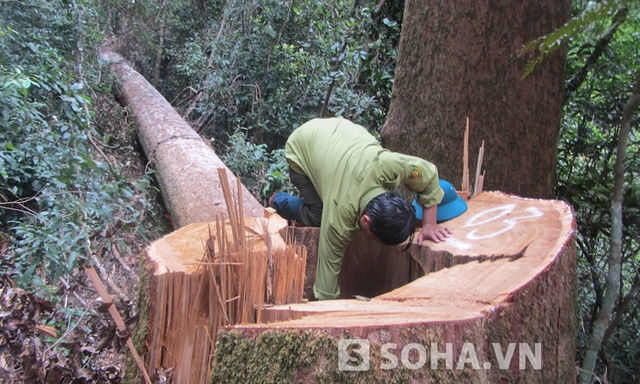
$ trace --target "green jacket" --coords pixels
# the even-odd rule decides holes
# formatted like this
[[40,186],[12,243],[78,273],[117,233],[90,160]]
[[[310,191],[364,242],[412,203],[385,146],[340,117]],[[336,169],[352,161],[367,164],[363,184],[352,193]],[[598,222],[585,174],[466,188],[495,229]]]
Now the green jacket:
[[345,250],[357,230],[361,230],[358,219],[363,215],[366,206],[371,199],[402,184],[419,195],[419,203],[426,208],[441,202],[444,193],[439,186],[438,173],[435,165],[419,158],[389,151],[383,148],[365,128],[341,118],[313,119],[302,125],[291,134],[286,144],[285,155],[292,169],[309,177],[323,202],[323,209],[318,252],[318,259],[314,292],[316,298],[321,300],[337,298],[340,292],[337,282]]

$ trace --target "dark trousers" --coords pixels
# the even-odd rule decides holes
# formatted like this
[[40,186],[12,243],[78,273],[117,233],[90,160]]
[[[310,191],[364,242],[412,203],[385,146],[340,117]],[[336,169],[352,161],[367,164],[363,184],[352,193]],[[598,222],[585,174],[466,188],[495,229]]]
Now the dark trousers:
[[305,175],[295,172],[290,168],[289,170],[291,183],[295,185],[300,192],[301,198],[293,196],[284,192],[280,192],[275,195],[273,202],[273,207],[280,216],[290,220],[294,220],[303,226],[316,227],[320,227],[322,217],[323,203],[314,186],[310,179]]

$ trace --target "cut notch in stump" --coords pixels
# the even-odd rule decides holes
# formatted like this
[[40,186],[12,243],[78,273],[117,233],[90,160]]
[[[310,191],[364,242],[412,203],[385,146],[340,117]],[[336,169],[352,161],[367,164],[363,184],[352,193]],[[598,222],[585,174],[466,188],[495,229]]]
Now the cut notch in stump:
[[266,295],[267,262],[269,255],[273,255],[274,262],[273,287],[273,301],[284,304],[301,299],[304,276],[304,248],[287,243],[281,234],[286,232],[287,222],[277,216],[269,218],[248,218],[232,223],[221,218],[214,223],[194,223],[177,230],[155,242],[145,250],[144,259],[147,284],[141,288],[140,297],[148,296],[148,302],[137,305],[148,308],[148,318],[138,326],[146,326],[147,332],[143,337],[147,350],[145,354],[145,364],[149,371],[164,371],[173,368],[173,382],[206,383],[213,356],[218,330],[227,325],[256,323],[261,319]]
[[[340,280],[343,297],[374,296],[369,302],[350,299],[304,303],[266,308],[262,313],[267,324],[245,325],[228,328],[222,333],[239,332],[248,344],[265,332],[273,334],[293,332],[297,335],[318,330],[336,339],[358,337],[371,342],[372,347],[391,342],[398,345],[393,353],[400,362],[402,347],[415,342],[429,350],[431,343],[437,344],[441,353],[446,343],[452,343],[454,359],[464,358],[460,353],[465,343],[473,343],[480,364],[487,363],[478,371],[463,363],[463,375],[468,382],[492,383],[502,380],[545,383],[571,381],[574,375],[575,319],[575,226],[572,210],[565,202],[525,199],[498,193],[485,193],[470,199],[468,212],[446,224],[453,230],[453,237],[442,243],[428,243],[420,248],[414,243],[407,255],[388,247],[388,261],[382,254],[371,263],[371,255],[376,255],[375,247],[354,242],[357,248],[350,248],[344,260]],[[508,362],[509,369],[501,369],[490,346],[497,344],[504,352],[511,343],[540,349],[539,357],[542,369],[535,369],[530,365],[520,370],[517,357]],[[293,373],[295,379],[314,381],[309,372],[340,370],[332,365],[323,365],[335,360],[337,351],[331,350],[310,367],[301,367]],[[442,363],[439,370],[429,370],[428,360],[426,368],[409,372],[407,380],[438,380],[446,371]],[[220,356],[220,361],[213,366],[217,378],[223,377],[227,356]],[[278,362],[266,359],[256,370],[279,370]],[[370,295],[389,278],[392,283],[383,291]],[[384,374],[379,367],[373,367],[373,372]],[[260,349],[256,343],[255,350],[247,350],[248,355]],[[301,234],[310,229],[294,229]],[[315,257],[309,249],[309,261]]]

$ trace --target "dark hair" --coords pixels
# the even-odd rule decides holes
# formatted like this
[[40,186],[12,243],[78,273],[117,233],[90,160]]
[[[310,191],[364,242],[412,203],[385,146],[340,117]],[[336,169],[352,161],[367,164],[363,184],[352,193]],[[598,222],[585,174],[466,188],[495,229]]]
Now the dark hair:
[[365,212],[370,218],[369,227],[372,233],[383,243],[387,245],[395,245],[403,243],[407,238],[412,237],[415,231],[415,211],[412,205],[407,202],[401,197],[388,192],[386,192],[372,199],[365,207]]

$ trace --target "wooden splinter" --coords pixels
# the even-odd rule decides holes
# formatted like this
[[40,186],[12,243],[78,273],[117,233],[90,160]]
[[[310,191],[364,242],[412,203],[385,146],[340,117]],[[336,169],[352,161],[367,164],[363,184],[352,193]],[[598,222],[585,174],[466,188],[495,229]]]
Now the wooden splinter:
[[[90,266],[85,268],[86,273],[90,279],[104,303],[110,303],[108,310],[114,321],[118,330],[122,331],[126,330],[126,326],[122,318],[113,303],[111,297],[107,291],[98,275],[93,267]],[[131,338],[127,338],[126,344],[132,355],[138,367],[142,373],[146,384],[152,384],[151,380],[138,353],[133,344]]]
[[[478,159],[478,160],[475,177],[475,184],[473,194],[473,196],[476,196],[482,192],[482,186],[484,181],[483,177],[485,177],[479,173],[481,173],[482,166],[485,147],[484,146],[484,139],[480,148],[479,150]],[[480,180],[482,177],[482,181]]]
[[459,194],[465,199],[468,199],[470,196],[469,168],[468,161],[468,153],[469,131],[469,117],[467,117],[466,122],[466,127],[464,135],[463,152],[463,173],[461,190]]

